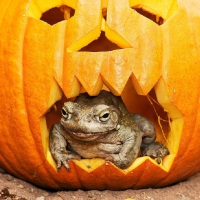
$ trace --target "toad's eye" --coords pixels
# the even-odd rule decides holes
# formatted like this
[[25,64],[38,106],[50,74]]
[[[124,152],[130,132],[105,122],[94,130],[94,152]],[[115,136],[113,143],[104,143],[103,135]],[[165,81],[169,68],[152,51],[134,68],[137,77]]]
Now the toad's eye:
[[110,116],[110,112],[108,111],[104,111],[99,115],[99,119],[101,122],[105,122],[109,120]]
[[71,118],[71,114],[67,112],[63,107],[61,111],[63,117],[66,119],[70,119]]

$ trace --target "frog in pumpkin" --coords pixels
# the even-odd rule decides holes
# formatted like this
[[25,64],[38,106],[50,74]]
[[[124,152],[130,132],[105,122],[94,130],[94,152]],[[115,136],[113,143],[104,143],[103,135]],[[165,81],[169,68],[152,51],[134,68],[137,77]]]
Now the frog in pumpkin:
[[50,130],[50,150],[57,163],[57,169],[61,169],[62,163],[69,171],[70,169],[68,161],[72,159],[91,158],[103,158],[107,161],[111,161],[118,167],[123,169],[129,167],[138,156],[140,151],[142,156],[149,156],[153,158],[157,158],[157,162],[160,163],[163,157],[169,154],[168,150],[165,146],[158,142],[155,142],[156,136],[155,129],[152,122],[140,115],[130,113],[126,108],[120,97],[115,96],[111,93],[106,91],[102,91],[99,95],[93,97],[85,93],[79,95],[74,102],[65,102],[62,111],[62,117],[59,123],[55,123]]

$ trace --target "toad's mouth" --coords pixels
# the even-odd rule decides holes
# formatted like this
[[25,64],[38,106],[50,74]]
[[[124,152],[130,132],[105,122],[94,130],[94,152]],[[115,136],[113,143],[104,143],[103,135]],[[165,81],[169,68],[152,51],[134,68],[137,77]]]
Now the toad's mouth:
[[89,141],[87,142],[92,141],[93,141],[102,137],[109,132],[94,132],[90,133],[76,132],[68,131],[71,136],[78,140],[85,141]]

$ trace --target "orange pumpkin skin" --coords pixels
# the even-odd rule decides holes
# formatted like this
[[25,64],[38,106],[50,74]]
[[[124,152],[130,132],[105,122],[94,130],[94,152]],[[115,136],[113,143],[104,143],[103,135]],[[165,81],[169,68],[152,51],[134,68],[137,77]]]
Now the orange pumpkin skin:
[[[200,122],[199,90],[200,86],[200,60],[199,56],[200,50],[200,2],[196,0],[192,1],[182,0],[178,1],[178,8],[176,13],[160,26],[138,14],[128,7],[128,1],[109,0],[104,2],[98,1],[94,4],[89,0],[72,1],[76,7],[75,17],[52,26],[28,16],[30,0],[1,0],[0,5],[1,10],[0,19],[0,82],[1,92],[0,99],[1,103],[0,110],[0,167],[19,178],[45,188],[60,189],[115,189],[120,190],[130,188],[161,187],[183,180],[200,171],[200,142],[199,138]],[[147,95],[152,88],[154,88],[158,101],[171,117],[171,130],[168,136],[168,145],[171,154],[163,162],[164,167],[160,167],[156,162],[148,158],[139,158],[132,167],[124,171],[119,169],[110,163],[106,163],[100,159],[77,161],[70,161],[71,171],[69,172],[63,167],[58,173],[52,163],[48,147],[48,131],[46,125],[46,114],[49,109],[56,101],[60,100],[63,92],[67,98],[73,97],[79,94],[82,85],[90,95],[97,95],[104,83],[114,94],[121,95],[130,110],[134,110],[133,104],[134,86],[139,94]],[[76,52],[90,40],[86,37],[88,32],[92,32],[91,41],[100,35],[101,29],[101,13],[102,5],[107,6],[106,35],[112,40],[111,33],[120,35],[116,40],[121,39],[123,49],[105,52]],[[132,21],[134,24],[133,30],[129,27]],[[83,19],[87,19],[87,23],[82,23]],[[123,20],[128,23],[123,25]]]

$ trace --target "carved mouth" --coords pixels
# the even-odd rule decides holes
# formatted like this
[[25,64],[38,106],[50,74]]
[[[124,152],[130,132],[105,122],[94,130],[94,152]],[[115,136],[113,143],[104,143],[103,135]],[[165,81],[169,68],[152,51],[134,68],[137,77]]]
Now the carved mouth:
[[[166,145],[170,152],[170,155],[165,157],[162,163],[161,167],[165,170],[169,170],[173,161],[178,150],[178,145],[174,145],[174,134],[176,134],[176,143],[178,143],[181,136],[182,130],[183,120],[182,115],[172,104],[167,96],[166,91],[165,85],[162,79],[157,83],[147,95],[138,95],[136,90],[133,85],[131,79],[129,79],[126,85],[121,93],[122,100],[123,100],[128,110],[133,113],[137,113],[141,114],[149,119],[154,123],[156,130],[156,134],[157,138],[156,140]],[[53,123],[60,121],[61,117],[60,111],[65,101],[71,101],[74,99],[66,98],[63,94],[61,100],[57,101],[50,111],[45,116],[47,124],[48,130],[47,134],[49,134],[49,131]],[[91,142],[99,138],[104,136],[107,132],[95,132],[91,133],[77,132],[69,132],[71,136],[78,140],[82,141]],[[150,159],[151,158],[138,157],[135,161],[129,170],[133,169],[140,164],[146,159]],[[104,84],[103,89],[109,90]],[[53,166],[55,165],[51,159],[50,161]],[[82,87],[81,92],[86,90]],[[47,151],[49,146],[46,146]]]

